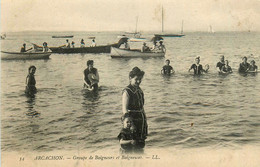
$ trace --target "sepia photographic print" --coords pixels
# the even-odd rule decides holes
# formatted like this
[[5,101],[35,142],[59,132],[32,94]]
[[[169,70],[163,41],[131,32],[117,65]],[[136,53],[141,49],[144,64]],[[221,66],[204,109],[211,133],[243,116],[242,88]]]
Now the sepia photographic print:
[[148,166],[207,167],[257,167],[260,163],[260,77],[258,73],[260,64],[260,0],[254,0],[122,0],[51,0],[44,1],[36,0],[1,0],[1,167],[43,167],[47,166],[78,167],[144,167]]

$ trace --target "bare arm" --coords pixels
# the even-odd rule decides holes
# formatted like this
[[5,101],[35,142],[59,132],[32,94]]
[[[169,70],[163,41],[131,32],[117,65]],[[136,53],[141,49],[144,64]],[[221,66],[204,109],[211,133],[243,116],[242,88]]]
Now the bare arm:
[[222,66],[221,70],[218,71],[222,73],[228,73],[224,71],[224,66]]
[[164,70],[162,68],[161,73],[162,74],[164,74]]
[[121,139],[120,142],[120,144],[124,145],[125,144],[135,144],[135,140],[125,140]]
[[123,114],[126,114],[128,111],[129,100],[129,96],[126,90],[123,92],[122,99],[122,110]]
[[96,73],[96,77],[99,82],[99,74],[97,69]]
[[28,86],[28,82],[29,78],[28,80],[29,77],[27,75],[26,80],[26,86]]
[[188,71],[189,73],[192,68],[192,66],[191,66]]
[[83,82],[86,83],[84,84],[88,86],[89,85],[85,80],[85,73],[83,71]]

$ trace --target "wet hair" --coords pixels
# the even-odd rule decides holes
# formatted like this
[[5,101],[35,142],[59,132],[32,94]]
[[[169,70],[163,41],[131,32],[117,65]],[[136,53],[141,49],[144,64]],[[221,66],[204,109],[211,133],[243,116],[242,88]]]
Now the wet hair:
[[131,72],[130,70],[129,77],[131,78],[135,78],[133,77],[137,76],[140,77],[138,76],[143,77],[144,76],[145,72],[140,70],[138,67],[134,67],[132,70]]
[[245,59],[247,60],[247,57],[245,55],[242,59],[242,60]]
[[33,65],[28,68],[28,72],[30,72],[30,70],[34,68],[35,69],[37,68]]
[[229,63],[229,61],[227,60],[225,60],[225,65],[228,65]]
[[198,56],[194,59],[197,60],[197,59],[200,60],[200,56]]
[[87,62],[87,66],[92,65],[93,65],[94,61],[92,60],[88,60]]

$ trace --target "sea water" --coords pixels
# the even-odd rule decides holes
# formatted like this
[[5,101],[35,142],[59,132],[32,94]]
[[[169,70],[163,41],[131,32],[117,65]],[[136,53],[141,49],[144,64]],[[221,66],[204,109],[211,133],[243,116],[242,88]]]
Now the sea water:
[[[137,66],[146,72],[140,86],[144,92],[145,100],[145,110],[149,127],[145,150],[146,154],[150,150],[166,150],[205,149],[226,148],[230,149],[247,146],[259,146],[260,126],[260,75],[239,75],[237,70],[243,56],[247,56],[249,61],[253,59],[260,68],[260,33],[252,32],[221,32],[212,34],[197,32],[192,32],[181,38],[165,38],[164,43],[167,49],[165,58],[136,59],[112,59],[109,54],[52,54],[48,60],[17,60],[1,61],[1,150],[5,152],[14,151],[32,151],[41,152],[62,150],[67,151],[77,150],[95,152],[102,150],[110,150],[117,153],[120,147],[117,136],[122,127],[121,118],[122,114],[121,105],[122,89],[129,84],[128,75],[132,68]],[[1,50],[8,51],[19,51],[23,43],[27,42],[27,49],[32,42],[41,45],[44,41],[50,46],[60,46],[65,44],[65,39],[52,39],[51,35],[63,35],[63,32],[22,32],[7,34],[7,39],[1,41]],[[97,45],[117,42],[120,32],[67,32],[67,35],[75,35],[70,41],[74,41],[76,46],[80,45],[80,40],[84,39],[87,47],[92,43],[88,36],[95,36]],[[96,93],[84,91],[82,77],[88,59],[94,60],[94,66],[98,69],[100,77],[100,90]],[[35,65],[37,68],[35,76],[38,92],[34,98],[29,98],[24,95],[26,77],[29,65]],[[208,73],[199,77],[195,77],[187,71],[193,63],[196,56],[200,56],[202,66],[208,64],[210,68]],[[215,67],[221,55],[225,55],[234,72],[226,76],[219,75]],[[166,59],[170,60],[176,73],[170,77],[165,77],[160,74],[161,69]],[[141,48],[142,43],[130,43],[131,48]],[[144,37],[151,38],[154,33],[145,33]],[[149,47],[153,45],[148,42]]]

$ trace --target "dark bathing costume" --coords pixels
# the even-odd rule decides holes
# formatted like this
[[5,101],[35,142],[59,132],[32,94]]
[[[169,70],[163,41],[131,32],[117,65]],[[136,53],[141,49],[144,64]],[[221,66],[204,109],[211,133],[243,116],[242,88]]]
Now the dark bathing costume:
[[[121,140],[121,139],[126,140],[133,140],[134,136],[133,138],[133,131],[129,129],[125,128],[122,128],[118,136],[118,139]],[[122,144],[121,147],[126,150],[129,150],[133,149],[133,145],[130,143],[128,144]]]
[[249,68],[250,64],[248,63],[240,63],[239,70],[240,73],[245,73],[248,68]]
[[222,69],[222,71],[227,72],[231,72],[232,70],[230,66],[227,67],[223,66]]
[[255,64],[254,66],[252,65],[249,66],[249,71],[254,71],[258,69],[258,68]]
[[201,75],[203,70],[203,68],[201,64],[200,63],[198,67],[196,64],[193,64],[191,67],[191,69],[195,70],[194,71],[194,75]]
[[171,73],[171,70],[173,70],[172,66],[168,65],[164,65],[166,66],[163,66],[163,74],[168,75],[172,74]]
[[145,113],[143,108],[144,104],[144,96],[143,92],[140,87],[136,88],[131,85],[129,85],[122,91],[126,91],[129,96],[129,103],[127,107],[128,111],[129,110],[131,111],[129,113],[125,113],[127,114],[132,118],[136,131],[134,134],[134,140],[136,140],[136,147],[139,148],[143,148],[145,145],[145,140],[148,133],[148,127]]
[[[91,74],[92,74],[96,75],[97,73],[97,69],[96,68],[92,68],[90,72],[89,68],[88,68],[84,70],[84,79],[86,82],[87,83],[90,85],[91,85],[91,83],[89,79],[88,80],[88,75]],[[98,84],[97,83],[91,86],[95,87],[94,88],[96,91],[98,88]]]
[[30,74],[28,74],[27,78],[28,80],[26,88],[26,92],[29,93],[36,93],[37,90],[35,86],[36,85],[36,81],[34,75]]
[[226,64],[223,62],[218,62],[216,66],[217,68],[218,66],[219,70],[223,69],[221,68]]

